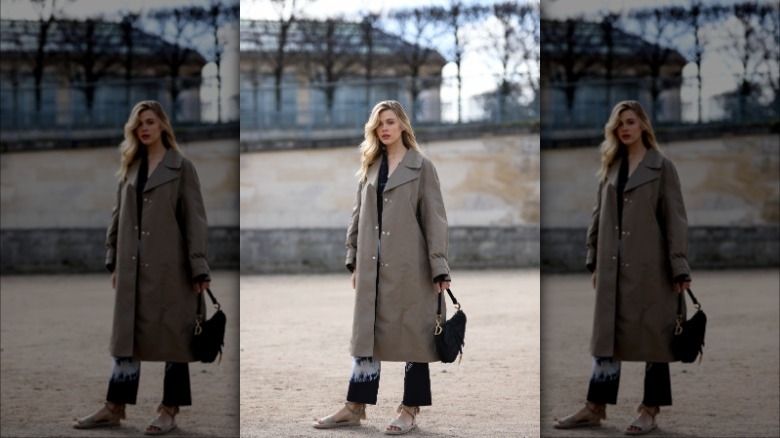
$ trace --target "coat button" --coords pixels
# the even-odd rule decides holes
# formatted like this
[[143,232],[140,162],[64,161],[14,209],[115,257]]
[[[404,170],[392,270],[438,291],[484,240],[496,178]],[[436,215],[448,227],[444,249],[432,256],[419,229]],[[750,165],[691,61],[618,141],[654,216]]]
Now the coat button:
[[616,260],[616,256],[614,256],[613,255],[612,260]]
[[134,260],[137,258],[134,256],[132,256],[131,259]]
[[624,202],[628,202],[630,200],[627,198],[628,197],[624,198]]
[[372,260],[376,260],[376,257],[374,256],[372,256]]
[[617,226],[615,226],[615,230],[618,230],[620,228]]
[[375,226],[375,229],[378,229],[378,226]]
[[137,230],[138,228],[138,226],[134,226],[134,229]]

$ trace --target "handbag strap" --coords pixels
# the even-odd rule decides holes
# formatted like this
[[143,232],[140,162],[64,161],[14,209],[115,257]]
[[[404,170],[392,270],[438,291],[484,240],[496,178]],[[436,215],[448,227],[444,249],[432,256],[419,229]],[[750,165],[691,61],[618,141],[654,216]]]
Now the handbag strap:
[[[456,309],[460,310],[460,305],[449,288],[447,288],[447,292],[451,299],[451,300],[456,308]],[[440,293],[439,296],[437,314],[440,318],[441,313],[442,299],[442,295],[444,295]]]
[[[437,314],[435,318],[436,327],[434,333],[437,336],[441,334],[443,330],[441,326],[442,322],[441,318],[442,294],[443,293],[439,293],[439,297],[438,304]],[[447,292],[451,299],[456,309],[460,311],[460,305],[449,288],[448,287]]]
[[[679,292],[678,296],[678,300],[677,313],[675,320],[675,335],[678,335],[682,333],[682,324],[684,317],[682,314],[682,305],[684,298],[684,294]],[[687,292],[695,306],[698,311],[702,308],[700,304],[693,294],[690,288],[687,288]]]
[[[211,301],[215,308],[215,309],[220,310],[221,306],[218,302],[213,294],[210,289],[208,287],[206,291]],[[202,315],[201,314],[201,301],[202,300],[198,299],[197,309],[196,316]]]

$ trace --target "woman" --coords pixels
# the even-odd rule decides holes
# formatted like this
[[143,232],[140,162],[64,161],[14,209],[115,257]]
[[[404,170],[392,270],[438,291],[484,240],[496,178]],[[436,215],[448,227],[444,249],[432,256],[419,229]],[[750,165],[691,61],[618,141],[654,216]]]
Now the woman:
[[655,420],[661,406],[672,405],[669,363],[675,361],[671,348],[678,295],[691,285],[690,271],[687,261],[687,219],[676,168],[660,151],[646,113],[637,101],[624,101],[616,105],[605,128],[605,139],[601,146],[602,161],[598,176],[600,183],[587,238],[587,266],[592,273],[592,284],[597,293],[591,345],[593,364],[586,404],[579,412],[555,421],[555,428],[570,428],[600,425],[600,420],[606,418],[606,404],[616,404],[621,361],[646,361],[643,402],[636,411],[640,414],[625,430],[630,435],[644,434],[658,427]]
[[125,404],[135,404],[140,376],[140,361],[166,361],[162,403],[157,408],[158,417],[144,430],[148,435],[162,435],[176,427],[175,417],[181,406],[191,405],[191,399],[188,363],[196,360],[190,349],[198,303],[205,309],[201,292],[210,286],[209,269],[207,261],[207,240],[208,228],[198,179],[194,166],[180,152],[167,116],[157,101],[142,101],[134,107],[124,129],[124,140],[120,147],[121,163],[117,173],[119,184],[106,240],[106,266],[111,273],[111,283],[116,292],[113,325],[110,347],[113,363],[105,406],[93,414],[75,421],[74,427],[79,429],[118,426],[125,417]]
[[360,147],[362,154],[358,189],[346,240],[347,253],[346,266],[352,272],[351,281],[356,293],[351,345],[352,369],[345,406],[334,414],[315,421],[314,428],[328,428],[357,425],[364,419],[366,404],[376,404],[381,361],[406,362],[403,401],[396,410],[397,416],[385,429],[385,433],[394,435],[406,433],[417,426],[416,418],[421,406],[431,406],[430,372],[427,363],[439,361],[434,342],[435,314],[440,293],[451,285],[447,260],[448,234],[447,220],[436,171],[431,161],[422,155],[409,121],[400,103],[393,101],[382,101],[375,106],[364,128],[364,140]]

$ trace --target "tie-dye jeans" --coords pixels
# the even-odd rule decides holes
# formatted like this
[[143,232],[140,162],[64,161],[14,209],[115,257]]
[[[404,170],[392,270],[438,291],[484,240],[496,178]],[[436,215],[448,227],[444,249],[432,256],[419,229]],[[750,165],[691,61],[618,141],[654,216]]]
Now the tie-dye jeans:
[[[608,357],[594,357],[587,398],[588,402],[602,404],[616,404],[619,385],[621,364],[619,360]],[[647,362],[645,369],[643,405],[648,406],[667,406],[672,405],[670,373],[668,363],[653,363]]]
[[[112,367],[106,400],[111,403],[122,404],[135,404],[139,386],[141,362],[132,358],[122,357],[113,357]],[[191,406],[191,393],[188,363],[176,363],[166,362],[165,367],[162,404],[166,406]]]
[[[370,357],[352,357],[352,368],[346,401],[356,403],[376,404],[379,386],[381,362]],[[428,363],[417,363],[407,362],[405,367],[403,404],[407,406],[428,406],[432,405],[431,396],[430,374]]]

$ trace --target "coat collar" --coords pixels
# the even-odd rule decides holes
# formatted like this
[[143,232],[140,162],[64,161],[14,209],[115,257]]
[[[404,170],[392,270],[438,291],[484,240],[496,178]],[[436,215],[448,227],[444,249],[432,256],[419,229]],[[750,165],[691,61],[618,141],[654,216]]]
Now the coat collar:
[[629,191],[641,185],[656,179],[660,177],[660,171],[663,161],[663,156],[655,149],[652,148],[647,150],[646,154],[642,161],[633,174],[629,177],[623,192]]
[[[148,179],[144,188],[144,193],[154,188],[179,177],[179,171],[182,164],[183,158],[179,152],[171,148],[167,150],[160,163]],[[137,182],[137,176],[141,161],[140,159],[135,159],[128,168],[127,174],[128,182],[135,187]]]
[[[629,191],[641,185],[658,178],[660,174],[660,170],[662,166],[663,156],[658,150],[652,148],[647,150],[646,154],[642,161],[634,172],[628,179],[624,188],[624,192]],[[607,179],[611,185],[617,186],[620,166],[623,158],[613,161],[607,173]]]
[[389,178],[385,188],[385,192],[411,181],[420,177],[423,160],[422,154],[412,149],[409,149],[404,156],[401,162]]

